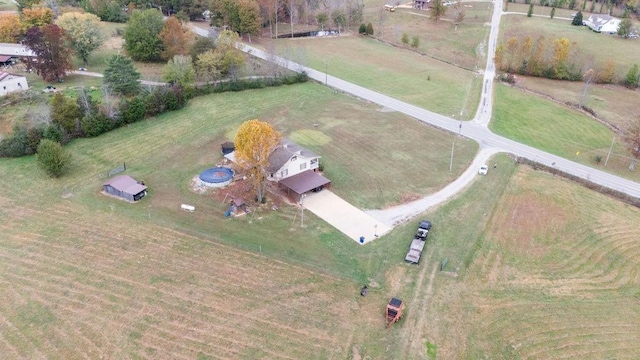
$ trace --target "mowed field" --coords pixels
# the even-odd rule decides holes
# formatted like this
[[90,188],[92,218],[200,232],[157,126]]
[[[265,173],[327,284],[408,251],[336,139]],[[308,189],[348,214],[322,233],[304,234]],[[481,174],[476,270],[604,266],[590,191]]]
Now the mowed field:
[[[437,211],[422,216],[434,220],[434,231],[429,235],[427,258],[418,269],[407,268],[403,275],[417,283],[404,285],[411,289],[407,295],[408,316],[394,331],[399,331],[402,345],[394,359],[429,358],[427,348],[435,349],[439,359],[636,359],[640,349],[640,242],[640,230],[637,226],[640,210],[546,173],[515,164],[505,156],[497,156],[498,169],[477,180],[469,190]],[[439,267],[444,259],[448,260],[443,272]]]
[[[534,94],[502,84],[498,84],[495,89],[496,97],[493,120],[490,124],[490,129],[496,133],[501,135],[583,164],[598,168],[611,173],[636,181],[640,181],[640,174],[627,170],[632,160],[620,136],[604,125],[582,113],[558,103]],[[606,168],[603,165],[609,155]],[[600,165],[595,159],[600,158]]]
[[[392,233],[369,247],[360,246],[306,211],[302,226],[299,209],[280,200],[278,210],[252,208],[253,214],[237,218],[225,218],[224,190],[206,194],[194,193],[189,186],[192,177],[221,160],[219,144],[230,138],[241,121],[256,117],[272,122],[281,132],[321,153],[334,190],[356,204],[382,205],[400,201],[405,194],[426,193],[449,182],[448,162],[451,136],[356,100],[336,94],[314,83],[195,98],[187,108],[107,133],[97,138],[75,140],[66,147],[74,156],[70,173],[59,179],[50,179],[36,167],[35,158],[0,159],[0,297],[0,351],[9,358],[226,358],[345,359],[366,340],[361,334],[376,334],[375,355],[379,358],[393,342],[384,329],[382,310],[398,286],[386,278],[391,262],[384,257],[401,260],[406,249],[406,238]],[[109,170],[126,161],[129,175],[146,182],[151,195],[134,205],[99,194]],[[467,162],[476,150],[475,144],[458,140],[460,163],[455,165],[457,173],[465,167],[462,155],[467,152]],[[370,296],[361,300],[358,291],[363,282],[374,284]],[[430,177],[414,170],[417,163],[420,168],[439,168]],[[194,204],[197,212],[189,213],[179,210],[182,203]],[[442,154],[436,138],[444,138]],[[277,201],[274,195],[267,194],[270,204]]]

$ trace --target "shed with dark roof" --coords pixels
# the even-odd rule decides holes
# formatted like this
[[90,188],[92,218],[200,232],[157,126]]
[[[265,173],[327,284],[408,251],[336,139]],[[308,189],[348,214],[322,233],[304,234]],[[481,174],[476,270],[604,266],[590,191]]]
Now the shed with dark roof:
[[104,183],[103,186],[105,193],[133,202],[138,201],[147,194],[147,187],[142,182],[138,182],[129,176],[125,175],[119,175]]

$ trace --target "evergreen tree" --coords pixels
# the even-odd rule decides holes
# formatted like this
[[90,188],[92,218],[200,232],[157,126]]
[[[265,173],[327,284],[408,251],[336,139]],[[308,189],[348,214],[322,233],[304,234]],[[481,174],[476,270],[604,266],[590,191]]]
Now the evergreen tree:
[[637,87],[639,79],[638,66],[637,64],[634,64],[628,72],[625,77],[624,84],[627,87],[633,89]]
[[581,11],[578,11],[572,20],[572,25],[577,26],[581,26],[583,21],[583,15]]
[[115,54],[107,60],[107,67],[104,72],[103,83],[113,91],[125,95],[134,95],[138,93],[140,86],[138,81],[140,78],[140,73],[134,68],[132,60],[124,56]]
[[533,11],[534,6],[532,2],[529,6],[529,9],[527,13],[527,17],[532,17]]

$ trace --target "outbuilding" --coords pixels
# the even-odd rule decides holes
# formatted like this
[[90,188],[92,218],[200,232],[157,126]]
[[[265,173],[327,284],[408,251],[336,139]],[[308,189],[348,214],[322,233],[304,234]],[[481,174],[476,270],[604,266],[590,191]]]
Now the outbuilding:
[[133,202],[137,201],[147,195],[147,188],[143,182],[139,182],[127,175],[119,175],[104,183],[103,188],[104,192],[110,195],[114,196]]

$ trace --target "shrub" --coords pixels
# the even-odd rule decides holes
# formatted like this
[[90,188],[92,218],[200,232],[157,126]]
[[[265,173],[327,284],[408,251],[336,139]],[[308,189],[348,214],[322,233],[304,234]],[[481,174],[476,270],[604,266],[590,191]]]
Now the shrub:
[[367,26],[363,23],[362,23],[359,28],[358,33],[361,34],[366,34],[367,32]]
[[70,161],[70,155],[62,148],[61,144],[44,138],[40,143],[37,149],[37,164],[52,177],[58,177],[62,175],[68,166]]
[[64,139],[64,133],[61,127],[57,124],[50,124],[44,129],[43,134],[43,138],[46,139],[56,142],[63,143]]
[[112,124],[110,119],[106,115],[101,112],[97,112],[97,113],[84,116],[81,122],[81,127],[84,133],[88,137],[94,137],[99,135],[112,129]]
[[143,119],[145,115],[145,100],[143,96],[139,95],[121,103],[120,110],[119,121],[120,123],[129,124]]
[[367,25],[366,30],[366,34],[372,36],[374,34],[374,30],[372,25],[370,21]]
[[13,131],[12,135],[4,139],[0,143],[0,157],[18,157],[26,155],[27,143],[27,138],[26,129],[22,128],[15,127]]
[[602,156],[598,155],[595,155],[594,158],[593,157],[595,163],[599,165],[602,161]]

